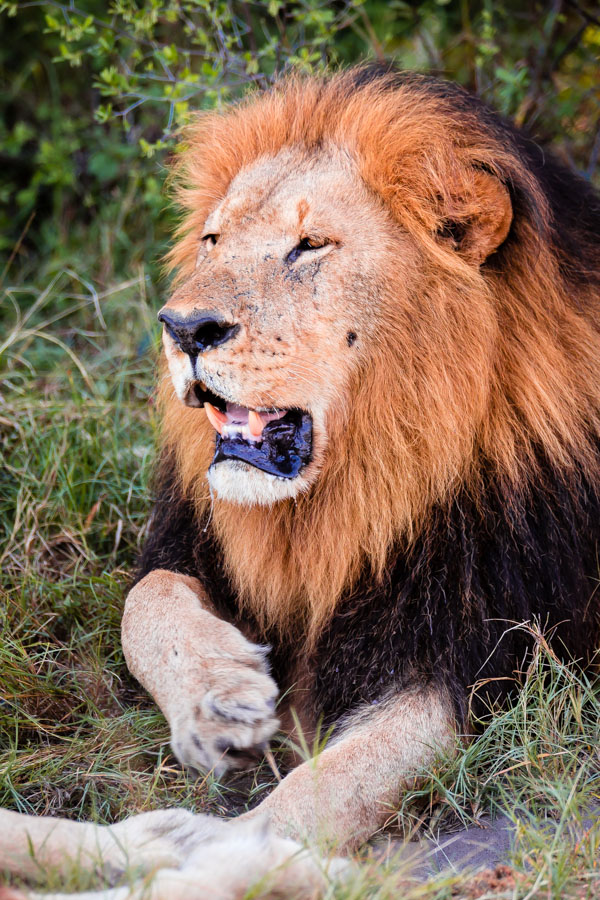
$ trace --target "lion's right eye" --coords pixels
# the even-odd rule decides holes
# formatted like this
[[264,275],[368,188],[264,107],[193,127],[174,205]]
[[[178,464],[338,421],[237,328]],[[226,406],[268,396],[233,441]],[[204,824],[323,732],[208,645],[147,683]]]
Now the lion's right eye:
[[327,242],[315,238],[305,237],[300,242],[297,246],[300,251],[305,251],[317,249],[325,245]]
[[303,253],[313,250],[319,249],[331,243],[327,240],[309,237],[304,237],[288,255],[287,260],[290,263],[295,261]]
[[215,233],[211,233],[203,236],[202,241],[208,249],[216,245],[219,235]]

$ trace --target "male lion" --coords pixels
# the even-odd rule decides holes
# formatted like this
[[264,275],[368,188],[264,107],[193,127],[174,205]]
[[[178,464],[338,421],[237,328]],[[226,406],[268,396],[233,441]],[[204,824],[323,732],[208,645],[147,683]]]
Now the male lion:
[[[591,187],[461,89],[430,78],[362,68],[324,78],[290,79],[226,112],[200,116],[187,131],[178,170],[184,218],[170,259],[177,272],[175,293],[160,312],[169,377],[162,380],[163,450],[152,528],[123,617],[123,644],[129,668],[154,697],[170,723],[175,756],[187,766],[221,773],[254,760],[280,724],[290,731],[294,709],[309,741],[321,720],[334,733],[318,759],[297,765],[259,807],[272,826],[266,835],[252,821],[256,811],[227,824],[171,810],[135,817],[110,828],[1,814],[2,863],[32,873],[27,838],[42,861],[60,864],[67,852],[120,869],[125,856],[144,867],[165,865],[153,885],[156,897],[232,896],[270,864],[292,857],[302,837],[329,839],[339,851],[354,848],[381,828],[405,785],[465,728],[470,685],[484,678],[499,694],[528,649],[526,632],[510,626],[537,618],[557,631],[566,653],[586,659],[596,648],[599,600],[593,598],[600,536],[600,200]],[[318,868],[296,856],[284,876],[290,883],[319,884]],[[120,888],[112,897],[137,896],[141,888]]]

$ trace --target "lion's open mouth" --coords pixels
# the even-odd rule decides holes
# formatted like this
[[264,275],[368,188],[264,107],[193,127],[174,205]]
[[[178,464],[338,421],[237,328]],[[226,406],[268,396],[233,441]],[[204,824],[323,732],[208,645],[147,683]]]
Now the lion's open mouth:
[[224,460],[239,460],[247,463],[270,474],[284,478],[295,478],[302,468],[310,462],[312,451],[312,418],[307,412],[299,409],[282,409],[254,410],[228,402],[208,389],[202,382],[198,382],[191,390],[186,401],[189,406],[203,407],[209,420],[216,432],[216,446],[212,466]]

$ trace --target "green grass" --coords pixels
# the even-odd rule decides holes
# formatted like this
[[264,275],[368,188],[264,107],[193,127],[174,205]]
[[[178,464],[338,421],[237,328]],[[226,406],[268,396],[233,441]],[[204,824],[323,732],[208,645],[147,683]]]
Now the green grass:
[[[173,804],[224,815],[255,802],[274,782],[267,766],[219,783],[209,776],[192,782],[169,753],[167,724],[148,697],[127,672],[121,652],[119,631],[122,600],[151,506],[150,484],[156,425],[151,399],[158,344],[155,311],[160,302],[143,275],[97,293],[70,272],[49,278],[44,288],[4,286],[0,302],[0,573],[0,804],[32,814],[51,813],[109,823],[127,814]],[[576,668],[562,665],[539,634],[536,654],[512,709],[492,711],[478,738],[461,746],[454,760],[441,760],[424,787],[407,796],[400,811],[389,810],[392,833],[416,834],[478,820],[483,812],[505,810],[516,824],[511,867],[500,879],[476,880],[468,873],[440,876],[424,884],[413,882],[400,859],[381,860],[381,847],[364,852],[359,873],[344,886],[331,886],[330,896],[340,900],[455,897],[576,898],[600,896],[600,828],[596,813],[600,799],[600,690]],[[69,886],[87,886],[84,876],[76,872]]]

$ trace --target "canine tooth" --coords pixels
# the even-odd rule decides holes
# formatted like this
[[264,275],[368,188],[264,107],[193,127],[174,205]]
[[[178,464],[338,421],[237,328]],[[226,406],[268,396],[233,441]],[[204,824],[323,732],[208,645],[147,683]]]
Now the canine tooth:
[[219,421],[224,424],[228,421],[228,417],[226,413],[223,412],[216,407],[212,404],[208,402],[205,402],[205,407],[209,407]]
[[250,432],[254,437],[260,437],[264,427],[264,423],[260,414],[253,410],[249,410],[248,415],[248,424]]
[[219,411],[216,407],[205,401],[204,408],[207,416],[212,426],[221,434],[223,434],[223,427],[225,422],[227,422],[227,416]]

